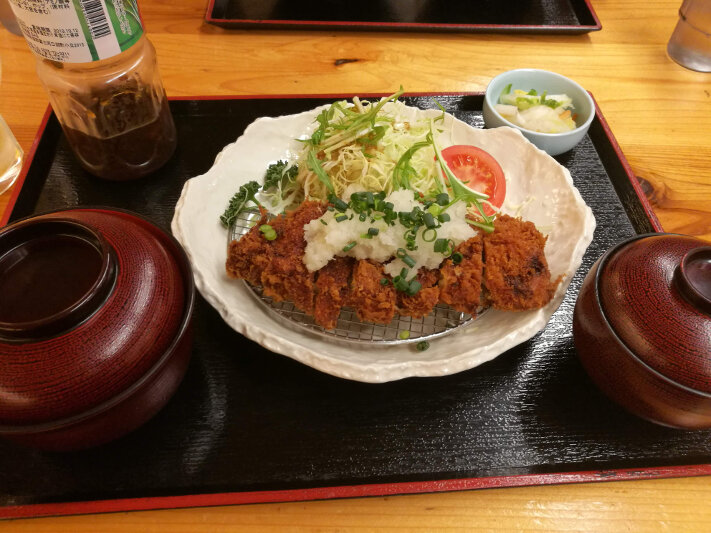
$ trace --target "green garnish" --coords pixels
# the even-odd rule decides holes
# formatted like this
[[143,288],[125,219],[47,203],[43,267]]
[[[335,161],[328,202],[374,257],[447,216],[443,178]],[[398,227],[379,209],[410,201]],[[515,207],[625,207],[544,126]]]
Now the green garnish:
[[256,198],[256,195],[260,188],[259,182],[251,181],[239,187],[238,192],[233,195],[229,202],[228,206],[224,212],[220,217],[220,221],[224,227],[229,228],[234,222],[239,214],[250,201],[258,205],[261,205]]
[[411,189],[411,179],[417,175],[417,173],[411,165],[411,160],[414,154],[419,150],[430,145],[429,141],[422,141],[413,144],[400,158],[393,169],[392,181],[393,189]]
[[287,161],[279,160],[278,162],[270,165],[269,166],[266,172],[263,188],[265,191],[275,187],[283,189],[289,182],[293,181],[298,173],[298,166],[294,165],[290,167]]
[[317,158],[315,149],[308,152],[307,164],[308,162],[308,168],[315,173],[321,183],[323,183],[332,194],[334,192],[334,188],[332,183],[330,179],[327,174],[322,167],[319,159]]
[[435,253],[441,253],[447,257],[448,257],[453,253],[454,247],[454,242],[450,239],[439,238],[435,241],[434,248]]
[[408,255],[404,249],[400,248],[399,248],[396,253],[397,257],[401,259],[408,267],[412,268],[415,266],[416,262],[412,257]]
[[398,336],[401,340],[405,340],[409,338],[410,336],[410,331],[408,330],[404,330],[400,332]]
[[416,294],[421,288],[421,283],[415,279],[409,283],[409,285],[407,291],[406,291],[408,295],[412,296]]
[[416,350],[421,352],[427,350],[430,346],[429,342],[425,341],[421,341],[416,344]]
[[277,239],[277,234],[273,227],[267,224],[263,224],[258,228],[263,235],[266,240],[271,241]]
[[442,206],[446,206],[450,203],[450,199],[448,194],[446,193],[441,193],[436,196],[435,201],[438,205]]
[[352,248],[356,246],[356,243],[357,242],[353,241],[344,246],[342,250],[343,252],[347,252],[351,250]]

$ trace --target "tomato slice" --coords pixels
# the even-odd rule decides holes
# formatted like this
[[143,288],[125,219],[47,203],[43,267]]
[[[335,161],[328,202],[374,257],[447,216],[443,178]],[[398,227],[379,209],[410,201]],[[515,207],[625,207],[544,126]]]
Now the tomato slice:
[[[446,148],[441,151],[443,157],[452,173],[468,187],[473,190],[487,194],[492,207],[500,208],[503,203],[506,192],[506,183],[502,168],[493,156],[487,152],[477,147],[468,145],[455,145]],[[488,204],[482,203],[485,214],[492,215],[495,211]]]

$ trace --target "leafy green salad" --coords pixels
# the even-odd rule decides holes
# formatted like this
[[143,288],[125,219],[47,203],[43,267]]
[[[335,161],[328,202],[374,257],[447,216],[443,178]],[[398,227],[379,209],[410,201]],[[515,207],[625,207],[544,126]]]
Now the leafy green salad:
[[[320,111],[315,120],[315,128],[311,134],[298,139],[303,147],[293,161],[279,161],[270,165],[261,184],[255,180],[242,185],[232,198],[220,220],[228,228],[245,207],[257,205],[274,214],[282,213],[297,206],[305,200],[316,200],[331,203],[344,202],[350,203],[351,196],[360,192],[389,193],[399,190],[409,190],[426,209],[434,205],[440,214],[456,202],[465,202],[472,216],[467,218],[467,223],[489,232],[493,227],[493,217],[484,213],[482,203],[489,199],[487,195],[468,188],[449,168],[442,155],[436,139],[443,129],[444,109],[437,103],[442,110],[442,116],[405,121],[398,115],[399,97],[403,94],[401,90],[376,102],[361,101],[357,96],[351,102],[338,101]],[[443,194],[449,199],[446,205],[441,205]]]

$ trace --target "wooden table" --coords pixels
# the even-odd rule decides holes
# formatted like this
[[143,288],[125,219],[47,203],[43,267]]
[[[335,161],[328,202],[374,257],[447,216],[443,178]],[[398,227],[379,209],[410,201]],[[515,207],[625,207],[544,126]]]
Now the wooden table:
[[[504,70],[526,67],[554,70],[575,79],[594,94],[635,174],[641,179],[664,230],[698,236],[711,241],[711,75],[685,70],[669,59],[664,48],[676,22],[680,0],[596,0],[592,3],[604,30],[579,36],[362,33],[327,31],[320,32],[228,31],[203,23],[206,0],[141,0],[146,30],[158,53],[160,67],[168,95],[208,95],[393,92],[401,83],[407,91],[483,91],[491,77]],[[178,532],[259,531],[444,530],[711,531],[711,477],[690,478],[482,490],[453,493],[296,503],[154,511],[8,521],[0,523],[0,530],[43,532],[72,531],[163,531]],[[0,110],[26,152],[30,149],[48,101],[35,73],[33,58],[22,38],[0,29],[2,68]],[[0,214],[7,208],[12,191],[0,196]]]

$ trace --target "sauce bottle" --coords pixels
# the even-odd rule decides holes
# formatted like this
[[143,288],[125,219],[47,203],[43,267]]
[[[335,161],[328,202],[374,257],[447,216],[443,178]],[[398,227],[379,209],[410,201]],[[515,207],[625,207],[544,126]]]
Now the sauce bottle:
[[74,154],[88,172],[101,178],[118,181],[139,178],[159,169],[171,156],[176,146],[176,132],[156,63],[155,49],[144,34],[136,0],[9,0],[26,40],[37,59],[37,72],[49,95],[50,102]]

